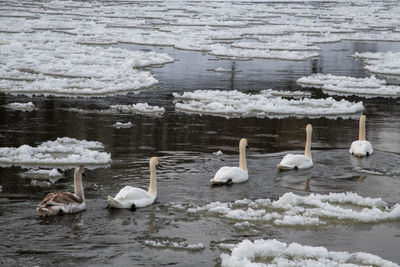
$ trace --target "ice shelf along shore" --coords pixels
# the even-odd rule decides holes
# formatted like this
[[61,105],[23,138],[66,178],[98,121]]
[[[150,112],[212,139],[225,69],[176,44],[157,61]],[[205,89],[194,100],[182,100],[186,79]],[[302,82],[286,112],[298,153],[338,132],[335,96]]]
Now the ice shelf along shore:
[[[301,117],[322,117],[335,118],[339,117],[348,118],[365,110],[362,102],[351,102],[344,100],[337,101],[332,98],[318,99],[305,98],[301,99],[288,99],[281,97],[291,95],[286,91],[263,90],[258,94],[246,94],[236,90],[228,91],[204,90],[197,90],[193,92],[185,92],[181,94],[175,93],[173,95],[178,102],[175,105],[176,110],[185,112],[227,117],[277,117],[277,118],[294,116]],[[295,91],[294,96],[299,95]]]
[[362,96],[367,97],[400,97],[400,86],[392,85],[387,85],[385,80],[378,79],[373,76],[366,78],[358,78],[346,76],[338,76],[330,74],[314,74],[306,77],[302,77],[297,80],[297,83],[303,87],[307,87],[318,88],[329,94],[354,95]]
[[311,227],[335,224],[340,224],[344,222],[353,224],[366,223],[377,223],[396,220],[400,220],[400,203],[391,206],[385,202],[380,198],[375,198],[363,197],[355,193],[349,192],[345,193],[313,194],[306,196],[302,196],[289,192],[281,196],[278,200],[272,201],[269,199],[260,199],[254,200],[246,199],[223,203],[219,202],[213,202],[203,206],[188,208],[187,212],[193,214],[205,214],[224,218],[230,220],[236,228],[257,227],[257,225],[268,223],[276,226],[285,227]]
[[374,53],[373,52],[357,53],[357,52],[352,56],[359,59],[364,61],[366,70],[372,73],[383,75],[396,76],[400,77],[400,52],[390,52],[382,53],[378,52]]
[[[319,44],[349,40],[375,42],[382,41],[400,41],[400,35],[397,29],[400,22],[398,14],[399,9],[395,2],[372,2],[367,5],[361,1],[338,1],[334,4],[328,2],[322,9],[317,5],[307,3],[289,3],[269,4],[229,1],[203,2],[193,2],[189,3],[176,1],[139,3],[141,1],[108,2],[106,6],[97,1],[75,2],[52,1],[36,3],[11,0],[1,4],[0,17],[0,92],[15,94],[35,95],[84,96],[88,97],[110,95],[140,90],[151,87],[159,81],[149,73],[139,68],[158,66],[174,61],[170,56],[152,51],[146,52],[124,49],[125,44],[148,45],[150,50],[154,50],[154,46],[169,46],[179,49],[205,52],[218,57],[277,59],[284,60],[306,60],[319,56]],[[390,62],[389,57],[377,65],[368,63],[367,68],[370,72],[399,75],[399,71],[390,67],[397,64],[394,57]]]
[[41,144],[36,147],[32,147],[28,145],[23,145],[17,148],[13,147],[0,147],[0,165],[6,166],[39,167],[43,167],[56,166],[62,168],[71,167],[75,167],[82,164],[88,167],[93,168],[100,166],[108,165],[111,161],[111,156],[109,153],[98,151],[103,149],[104,147],[102,143],[94,141],[78,140],[73,138],[63,137],[64,138],[59,138],[54,141],[48,141]]
[[277,266],[372,266],[395,267],[400,266],[395,263],[381,258],[373,254],[362,252],[330,251],[324,247],[316,247],[303,245],[296,243],[287,244],[274,239],[262,239],[251,241],[246,239],[238,244],[233,246],[231,254],[222,254],[220,257],[222,261],[221,266],[228,267],[250,266],[254,267]]

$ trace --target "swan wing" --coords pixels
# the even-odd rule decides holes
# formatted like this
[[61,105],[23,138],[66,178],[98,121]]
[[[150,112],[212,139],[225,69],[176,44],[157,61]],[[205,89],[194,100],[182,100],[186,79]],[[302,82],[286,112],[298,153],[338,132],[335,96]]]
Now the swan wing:
[[298,154],[287,154],[281,161],[278,165],[278,168],[283,169],[295,169],[293,168],[304,169],[310,168],[314,165],[313,164],[312,160],[304,155]]
[[373,153],[373,149],[371,144],[369,141],[363,140],[358,140],[353,142],[352,143],[349,152],[350,153],[356,156],[363,157],[369,155],[370,155]]
[[81,204],[83,201],[81,198],[74,194],[69,192],[55,192],[53,193],[49,193],[39,205],[41,207],[45,207],[61,205]]
[[225,166],[225,167],[220,168],[215,175],[214,178],[210,180],[211,183],[215,182],[222,183],[226,183],[231,179],[233,183],[239,183],[244,182],[248,180],[248,172],[238,167],[229,167]]
[[60,212],[67,213],[74,213],[82,211],[86,209],[85,201],[78,196],[72,193],[68,192],[55,192],[53,193],[49,193],[44,199],[38,206],[37,209],[38,213],[42,216],[55,215],[62,213]]

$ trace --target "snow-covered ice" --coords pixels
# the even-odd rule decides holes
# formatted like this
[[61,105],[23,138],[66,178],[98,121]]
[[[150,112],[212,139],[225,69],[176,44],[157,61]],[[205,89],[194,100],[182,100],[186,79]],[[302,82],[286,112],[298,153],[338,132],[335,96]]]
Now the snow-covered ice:
[[176,110],[186,112],[228,117],[288,117],[292,116],[305,117],[331,117],[329,118],[346,117],[360,113],[364,108],[362,102],[350,102],[343,99],[339,101],[334,100],[333,98],[317,99],[304,98],[299,100],[293,99],[286,99],[278,95],[290,95],[284,91],[272,91],[274,90],[263,91],[259,94],[246,94],[235,90],[227,91],[201,90],[197,90],[193,92],[185,92],[181,94],[175,93],[172,94],[178,101],[175,105]]
[[221,266],[231,267],[248,266],[256,267],[275,266],[378,266],[393,267],[398,266],[396,263],[383,259],[378,256],[368,253],[362,252],[330,251],[324,247],[315,247],[293,243],[287,244],[274,239],[261,239],[252,241],[245,239],[231,249],[231,254],[222,253],[220,257],[222,261]]
[[361,96],[370,97],[400,97],[400,86],[391,85],[387,85],[385,80],[378,79],[373,76],[366,78],[358,78],[346,76],[338,76],[330,74],[323,74],[319,73],[308,76],[299,78],[296,82],[303,87],[307,87],[320,88],[325,92],[329,94],[357,95]]
[[260,199],[254,200],[246,199],[223,203],[216,201],[203,206],[194,207],[186,209],[188,213],[206,213],[210,216],[216,215],[236,222],[248,222],[257,225],[257,223],[269,223],[278,226],[294,227],[321,226],[328,224],[339,224],[343,222],[350,223],[376,223],[396,220],[400,220],[400,203],[391,206],[385,202],[380,198],[375,198],[363,197],[355,193],[347,192],[348,193],[311,194],[307,196],[302,196],[289,192],[280,197],[278,200],[272,201],[269,199]]
[[35,110],[35,106],[32,102],[22,103],[17,102],[13,102],[3,106],[5,107],[5,108],[13,110],[24,111],[31,111]]
[[47,141],[35,147],[27,145],[23,145],[17,148],[13,147],[4,147],[0,148],[0,164],[8,166],[12,165],[25,167],[28,166],[44,167],[55,166],[65,167],[81,165],[82,164],[86,166],[88,165],[91,167],[107,165],[111,162],[111,156],[109,153],[98,151],[104,148],[103,144],[94,141],[78,140],[73,138],[63,137],[64,138],[59,138],[54,141]]

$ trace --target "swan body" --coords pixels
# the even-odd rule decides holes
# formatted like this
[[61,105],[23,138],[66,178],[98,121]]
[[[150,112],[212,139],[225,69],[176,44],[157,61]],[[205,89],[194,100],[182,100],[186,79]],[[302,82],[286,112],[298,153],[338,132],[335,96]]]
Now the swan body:
[[306,128],[306,140],[305,151],[304,155],[298,154],[289,154],[285,155],[283,159],[281,161],[277,166],[278,168],[282,170],[293,169],[305,169],[310,168],[314,165],[313,164],[311,153],[311,143],[312,129],[312,125],[308,124]]
[[284,156],[284,157],[278,165],[279,170],[280,169],[304,169],[311,168],[313,165],[313,160],[309,158],[304,155],[298,154],[288,154]]
[[38,206],[37,211],[39,215],[44,217],[47,216],[60,215],[68,213],[77,213],[86,210],[86,204],[84,195],[83,191],[82,180],[82,175],[84,175],[84,167],[80,166],[75,169],[74,176],[74,193],[68,192],[57,192],[49,193],[44,199]]
[[130,186],[126,186],[120,190],[118,194],[114,198],[108,195],[108,201],[110,206],[114,208],[126,208],[134,210],[138,207],[145,207],[151,205],[155,200],[157,196],[156,170],[156,166],[160,165],[157,157],[152,157],[149,164],[150,168],[150,185],[148,191],[140,188]]
[[225,166],[220,168],[216,173],[214,177],[210,181],[211,185],[221,185],[233,183],[241,183],[247,181],[249,177],[248,175],[246,157],[247,139],[242,138],[239,144],[239,148],[240,162],[239,167],[231,167]]
[[359,157],[363,157],[371,155],[373,153],[373,149],[371,144],[369,141],[363,140],[359,140],[352,142],[349,152],[353,155]]
[[365,125],[366,117],[367,116],[363,115],[360,117],[359,126],[359,140],[352,142],[349,152],[351,154],[358,157],[362,157],[371,155],[373,153],[373,149],[371,144],[370,142],[366,140],[365,133]]

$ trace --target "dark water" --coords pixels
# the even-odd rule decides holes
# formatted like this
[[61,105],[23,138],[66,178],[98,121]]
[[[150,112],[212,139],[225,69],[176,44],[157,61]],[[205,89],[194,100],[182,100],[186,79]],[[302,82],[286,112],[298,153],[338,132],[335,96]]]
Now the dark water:
[[[99,266],[104,265],[157,266],[163,265],[184,266],[211,266],[219,264],[219,255],[223,252],[214,244],[225,239],[236,243],[246,238],[255,239],[275,238],[288,243],[297,242],[304,245],[323,246],[330,250],[368,252],[400,264],[400,225],[398,221],[373,224],[335,224],[311,228],[277,227],[267,224],[258,232],[234,229],[233,224],[221,218],[196,216],[171,208],[170,203],[197,205],[218,201],[232,201],[244,198],[277,198],[286,192],[304,194],[305,180],[311,177],[310,192],[322,193],[351,191],[363,196],[380,197],[391,204],[400,202],[400,99],[345,97],[352,101],[364,101],[367,118],[367,136],[374,146],[375,154],[367,159],[358,160],[349,156],[348,149],[352,141],[358,137],[358,121],[341,119],[316,119],[298,118],[276,119],[262,118],[228,119],[210,116],[190,115],[174,111],[172,92],[192,91],[198,89],[236,89],[249,92],[265,89],[300,90],[295,80],[303,76],[318,72],[360,77],[370,76],[363,69],[362,62],[349,57],[355,52],[374,51],[400,51],[400,45],[393,43],[376,43],[343,42],[323,45],[320,58],[300,62],[269,60],[254,60],[248,61],[220,60],[205,54],[162,47],[152,47],[154,51],[166,52],[177,60],[172,64],[150,70],[161,83],[152,90],[138,94],[92,99],[72,99],[53,97],[33,97],[0,95],[0,146],[38,145],[42,142],[65,136],[80,139],[101,141],[113,159],[111,167],[87,171],[84,183],[88,211],[79,214],[43,219],[37,216],[35,207],[49,191],[72,190],[72,171],[67,172],[67,177],[46,188],[32,186],[29,179],[23,179],[16,174],[24,170],[18,167],[0,168],[0,241],[0,264],[5,266],[16,265],[34,266],[65,265]],[[158,156],[164,167],[158,171],[158,198],[152,206],[134,211],[105,209],[107,195],[114,195],[125,185],[148,188],[148,161],[151,156]],[[237,164],[237,148],[240,137],[247,137],[251,149],[248,154],[249,182],[231,187],[210,188],[209,181],[220,166]],[[67,112],[66,108],[100,109],[112,104],[129,104],[142,102],[165,107],[167,112],[160,118],[137,115],[104,115]],[[314,125],[312,144],[314,167],[306,171],[278,172],[276,166],[285,153],[295,151],[300,152],[304,149],[305,135],[304,126],[310,122]],[[155,248],[144,245],[144,240],[157,240],[161,239],[184,241],[190,244],[203,243],[206,249],[197,251]],[[34,112],[7,111],[2,105],[16,101],[32,101],[39,108]],[[135,125],[128,129],[116,129],[111,126],[117,121],[131,121]],[[236,69],[234,73],[217,73],[209,70],[219,67]],[[311,90],[313,97],[328,97],[319,90]],[[130,49],[145,49],[149,47],[120,45]],[[224,155],[217,157],[212,152],[223,151]]]

